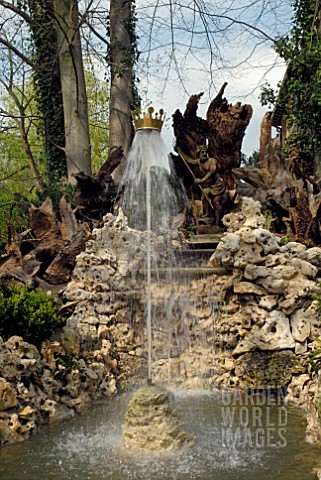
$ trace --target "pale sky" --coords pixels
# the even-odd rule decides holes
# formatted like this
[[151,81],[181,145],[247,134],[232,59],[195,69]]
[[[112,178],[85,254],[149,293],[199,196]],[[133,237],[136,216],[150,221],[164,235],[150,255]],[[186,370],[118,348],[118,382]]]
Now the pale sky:
[[[259,146],[259,140],[260,124],[264,115],[268,108],[261,106],[258,99],[260,92],[259,85],[263,84],[266,79],[273,88],[277,88],[277,83],[282,79],[285,72],[285,66],[282,61],[278,60],[271,47],[267,47],[260,52],[261,57],[256,64],[262,66],[254,68],[241,69],[233,79],[228,72],[222,73],[222,78],[218,85],[218,89],[226,80],[228,83],[224,93],[229,102],[234,104],[238,101],[251,104],[253,108],[253,116],[247,130],[243,141],[242,150],[246,155],[250,155],[254,150],[258,150]],[[190,95],[201,93],[203,81],[195,75],[195,77],[191,83],[188,93],[183,92],[179,87],[172,84],[167,87],[164,93],[159,92],[159,86],[156,81],[149,81],[148,90],[143,108],[151,102],[157,111],[162,107],[166,113],[166,120],[162,130],[162,136],[168,150],[168,152],[173,152],[173,146],[174,138],[172,126],[172,115],[177,108],[183,113]],[[215,93],[210,99],[206,90],[199,106],[198,115],[205,118],[207,109],[210,102],[214,97]],[[273,69],[268,66],[273,64],[277,60]]]
[[[260,124],[264,114],[269,108],[259,105],[260,86],[267,80],[274,89],[285,74],[285,66],[277,57],[272,47],[272,38],[289,31],[291,19],[290,0],[280,2],[276,0],[266,3],[256,0],[249,6],[247,0],[206,0],[203,4],[209,13],[207,31],[197,15],[191,16],[193,10],[194,2],[187,0],[183,2],[169,2],[174,8],[172,17],[168,17],[168,2],[160,0],[156,4],[150,0],[137,0],[139,47],[141,51],[141,61],[137,75],[141,80],[139,92],[143,100],[142,104],[143,108],[151,104],[157,109],[163,108],[167,115],[167,120],[163,128],[163,137],[169,152],[173,151],[172,145],[174,140],[172,126],[172,115],[177,108],[183,112],[190,95],[204,92],[199,108],[198,114],[204,118],[209,104],[225,81],[228,82],[224,96],[233,104],[239,101],[252,105],[254,113],[244,139],[242,151],[248,155],[258,149]],[[235,18],[236,23],[218,18],[220,13]],[[212,56],[210,56],[208,45],[208,35],[211,35]],[[257,26],[258,30],[245,28],[246,23]],[[152,4],[151,10],[145,7]],[[151,17],[153,21],[151,30]]]

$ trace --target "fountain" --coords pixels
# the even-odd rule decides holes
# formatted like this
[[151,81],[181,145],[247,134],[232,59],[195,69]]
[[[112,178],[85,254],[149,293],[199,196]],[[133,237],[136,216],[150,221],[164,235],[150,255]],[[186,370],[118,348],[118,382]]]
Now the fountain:
[[[151,241],[151,231],[169,231],[169,208],[163,208],[171,197],[171,192],[169,188],[168,177],[170,171],[167,153],[160,136],[160,132],[163,122],[163,109],[153,119],[154,110],[151,106],[141,119],[139,112],[135,112],[135,122],[136,134],[127,158],[126,166],[121,184],[125,191],[122,203],[123,210],[129,215],[131,224],[134,228],[146,230],[146,273],[147,291],[146,314],[147,342],[148,357],[147,361],[148,367],[147,382],[152,385],[152,373],[151,369],[152,361],[151,277],[152,262]],[[153,186],[153,197],[150,195]]]
[[160,453],[187,447],[193,444],[193,439],[183,432],[178,412],[171,406],[168,392],[163,388],[153,386],[152,377],[152,266],[157,273],[158,265],[157,252],[152,252],[152,235],[158,234],[165,237],[165,246],[171,243],[171,220],[177,211],[176,206],[176,196],[170,181],[170,171],[169,159],[160,135],[164,113],[162,109],[153,118],[154,108],[150,107],[142,116],[140,111],[135,111],[134,118],[136,133],[131,150],[129,152],[121,186],[124,190],[122,205],[123,210],[129,217],[132,228],[146,230],[146,319],[147,341],[147,381],[148,387],[140,390],[136,393],[130,403],[126,416],[123,434],[123,442],[126,447]]
[[168,391],[164,388],[153,385],[142,388],[135,394],[129,403],[125,418],[125,423],[123,429],[123,444],[128,450],[149,452],[159,454],[190,448],[194,443],[194,437],[183,432],[181,418],[177,410],[171,406],[170,395]]
[[[174,194],[171,188],[168,159],[163,155],[161,165],[155,159],[161,150],[159,131],[138,130],[128,164],[134,177],[125,194],[123,209],[132,208],[128,219],[132,225],[136,222],[141,232],[129,228],[125,217],[106,216],[104,228],[95,230],[84,252],[80,255],[69,294],[77,303],[74,315],[68,323],[69,337],[65,331],[64,348],[71,354],[71,345],[82,352],[78,364],[70,370],[70,376],[74,376],[73,389],[66,390],[63,400],[68,405],[77,406],[78,391],[90,398],[106,399],[85,415],[78,415],[66,422],[46,427],[37,435],[20,444],[12,445],[0,452],[1,472],[6,480],[42,478],[60,480],[85,478],[89,480],[112,479],[167,479],[196,480],[201,478],[250,480],[271,478],[301,480],[316,480],[312,467],[318,467],[319,451],[304,442],[304,416],[301,410],[272,402],[266,397],[249,398],[236,389],[226,396],[212,384],[208,390],[175,390],[158,387],[160,363],[155,362],[155,345],[152,341],[152,325],[154,321],[155,295],[167,297],[167,319],[172,312],[176,320],[184,310],[176,311],[181,286],[166,277],[163,283],[171,282],[172,292],[162,291],[162,285],[145,289],[142,285],[149,279],[151,284],[165,257],[165,247],[172,244],[169,219],[175,212]],[[175,351],[167,358],[161,357],[162,366],[176,362],[177,369],[173,373],[182,385],[187,372],[191,380],[205,364],[207,369],[201,372],[207,380],[220,377],[226,381],[234,378],[230,372],[236,360],[217,358],[221,370],[213,370],[213,350],[183,351],[184,370]],[[117,370],[133,372],[127,358],[135,359],[141,366],[144,353],[140,336],[134,337],[135,329],[142,333],[141,304],[146,305],[145,318],[149,316],[148,353],[147,383],[155,383],[143,387],[133,396],[131,390],[108,401],[108,391],[115,391]],[[219,278],[197,279],[192,289],[187,290],[194,301],[194,305],[185,304],[186,310],[198,310],[196,322],[188,324],[195,338],[205,335],[204,343],[209,343],[207,332],[215,328],[208,295],[218,288]],[[142,145],[145,141],[153,162],[149,169],[149,180],[143,173]],[[234,256],[225,254],[236,242],[226,241],[218,251],[219,260],[232,262]],[[225,315],[226,324],[219,326],[226,342],[232,326]],[[57,400],[62,388],[54,378],[50,389]],[[27,386],[21,382],[17,385],[24,395],[29,395]],[[179,410],[185,425],[184,432],[173,406]],[[151,216],[147,227],[146,215],[156,207],[157,217]],[[140,194],[139,185],[146,187],[151,195]],[[48,356],[45,365],[47,374],[50,361]],[[24,421],[28,420],[28,411],[23,411]],[[239,291],[238,295],[247,295],[249,290]],[[164,192],[170,206],[165,208]],[[158,178],[162,179],[161,189],[156,182]],[[104,376],[103,368],[108,368],[108,376]],[[35,394],[41,400],[38,385]],[[133,162],[139,155],[142,162]],[[244,361],[237,368],[248,366]],[[237,240],[230,234],[226,239]],[[243,282],[243,289],[251,286]],[[55,401],[49,406],[54,411]],[[254,368],[248,368],[249,377]],[[139,277],[144,264],[145,272]],[[46,401],[42,408],[49,409]],[[196,302],[196,292],[201,294]],[[158,245],[163,251],[155,251]],[[86,358],[86,349],[91,351]]]
[[[196,442],[191,448],[174,450],[163,455],[156,455],[151,451],[128,451],[124,447],[120,449],[122,422],[128,408],[128,395],[120,395],[103,404],[98,405],[85,415],[78,415],[67,422],[62,422],[46,427],[38,434],[23,442],[3,448],[0,452],[1,476],[4,480],[34,480],[38,479],[55,480],[77,480],[81,479],[94,480],[198,480],[202,479],[225,480],[268,480],[273,477],[282,480],[317,480],[316,474],[311,469],[319,463],[319,450],[304,442],[304,423],[300,409],[289,409],[286,437],[287,446],[277,445],[271,435],[271,426],[265,430],[270,432],[271,445],[262,442],[263,436],[259,436],[260,446],[251,444],[248,437],[246,442],[241,443],[240,426],[236,417],[233,425],[227,427],[221,415],[222,399],[217,392],[189,392],[175,391],[175,403],[181,412],[189,434],[196,435]],[[269,424],[276,423],[278,406],[271,406]],[[257,414],[257,407],[249,405],[248,410],[250,416]],[[240,419],[244,409],[239,405],[238,412]]]

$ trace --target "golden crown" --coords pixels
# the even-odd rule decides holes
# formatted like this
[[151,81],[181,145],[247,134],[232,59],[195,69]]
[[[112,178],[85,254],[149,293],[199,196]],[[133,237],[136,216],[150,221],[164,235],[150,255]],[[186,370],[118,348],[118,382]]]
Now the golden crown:
[[150,106],[146,112],[141,112],[141,108],[137,108],[133,114],[133,119],[135,127],[135,130],[149,129],[156,130],[160,131],[162,127],[164,120],[164,110],[160,109],[158,113],[156,112],[153,118],[154,108]]

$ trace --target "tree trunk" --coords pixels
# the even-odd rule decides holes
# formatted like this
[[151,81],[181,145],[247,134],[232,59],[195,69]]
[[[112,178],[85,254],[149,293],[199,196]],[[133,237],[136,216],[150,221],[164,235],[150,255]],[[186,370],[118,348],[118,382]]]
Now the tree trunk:
[[91,152],[89,134],[87,100],[81,44],[79,25],[79,19],[78,2],[75,0],[55,0],[55,12],[57,27],[57,33],[59,45],[59,61],[64,113],[65,135],[65,150],[67,165],[68,181],[71,183],[77,183],[72,175],[81,172],[91,175]]
[[34,22],[30,24],[36,49],[35,56],[35,60],[37,64],[37,70],[34,74],[35,85],[38,92],[37,102],[39,110],[44,118],[44,136],[48,177],[51,183],[67,175],[66,159],[64,149],[64,122],[63,105],[58,57],[58,46],[57,33],[54,18],[54,4],[53,0],[48,0],[44,2],[41,0],[28,0],[29,9]]
[[[131,114],[132,92],[132,82],[134,55],[132,44],[132,38],[129,27],[132,20],[132,1],[124,0],[110,0],[110,51],[111,73],[110,112],[110,120],[109,143],[110,151],[117,147],[122,147],[125,156],[127,154],[131,143],[132,127]],[[119,167],[114,171],[113,176],[115,182],[119,184],[124,168],[124,158]]]

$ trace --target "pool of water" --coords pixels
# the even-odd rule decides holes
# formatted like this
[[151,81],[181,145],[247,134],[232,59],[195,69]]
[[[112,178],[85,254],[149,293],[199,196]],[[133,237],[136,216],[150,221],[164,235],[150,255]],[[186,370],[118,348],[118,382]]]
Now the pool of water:
[[257,402],[241,397],[224,397],[217,392],[183,392],[175,389],[173,396],[175,407],[180,411],[187,431],[195,436],[195,445],[189,450],[164,456],[129,454],[120,447],[122,423],[131,394],[124,394],[66,422],[43,428],[41,432],[23,443],[6,446],[0,450],[0,464],[1,480],[76,480],[120,479],[141,480],[183,480],[187,479],[240,480],[268,480],[272,479],[311,480],[317,478],[312,469],[320,466],[320,450],[305,443],[305,421],[301,411],[267,399]]

